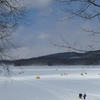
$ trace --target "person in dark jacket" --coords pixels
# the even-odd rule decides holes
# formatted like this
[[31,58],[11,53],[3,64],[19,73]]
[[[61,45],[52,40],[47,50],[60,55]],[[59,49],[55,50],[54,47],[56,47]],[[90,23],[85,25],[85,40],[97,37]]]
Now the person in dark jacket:
[[82,99],[82,93],[79,93],[79,98]]
[[86,93],[84,93],[83,98],[86,99]]

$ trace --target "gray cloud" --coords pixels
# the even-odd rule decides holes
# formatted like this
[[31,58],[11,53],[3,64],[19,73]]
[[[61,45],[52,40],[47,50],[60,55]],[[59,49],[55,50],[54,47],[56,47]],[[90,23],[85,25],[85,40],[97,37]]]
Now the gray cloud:
[[[93,44],[95,49],[96,49],[100,46],[96,43],[98,42],[94,42],[95,40],[99,40],[99,37],[89,37],[85,32],[80,29],[80,26],[88,29],[92,29],[99,25],[94,25],[90,22],[86,22],[82,21],[79,19],[74,19],[69,21],[65,21],[67,20],[61,22],[56,20],[58,17],[58,19],[67,18],[63,15],[60,15],[63,13],[58,10],[53,10],[52,12],[52,6],[49,6],[49,5],[51,1],[49,0],[26,0],[25,4],[26,3],[29,4],[29,3],[33,5],[31,6],[34,8],[40,9],[36,16],[35,14],[34,16],[36,17],[35,22],[36,20],[36,23],[28,27],[21,27],[13,36],[13,38],[12,43],[16,46],[17,44],[17,50],[13,49],[11,49],[12,53],[11,53],[14,59],[19,58],[28,58],[32,57],[41,56],[45,55],[60,52],[64,52],[69,50],[65,48],[62,48],[56,47],[49,42],[49,38],[52,42],[57,43],[58,43],[62,45],[66,45],[61,39],[61,35],[69,44],[74,46],[74,42],[75,43],[78,45],[75,47],[80,48],[81,45],[85,50],[87,45],[91,45]],[[49,14],[47,9],[47,12],[45,8],[46,6],[48,10],[49,8],[50,13]],[[50,16],[45,16],[46,14]],[[87,48],[88,50],[91,48]],[[35,3],[33,4],[31,3]],[[41,9],[42,7],[42,11]]]
[[[18,48],[17,49],[17,50],[12,49],[13,54],[12,52],[14,58],[27,58],[32,57],[41,56],[45,55],[59,52],[64,52],[69,50],[65,48],[62,48],[56,47],[49,42],[49,38],[53,43],[59,43],[61,45],[67,45],[65,44],[64,44],[60,37],[62,36],[69,44],[74,46],[74,43],[78,44],[75,46],[78,48],[80,48],[81,45],[83,48],[83,49],[87,49],[89,50],[90,48],[86,46],[89,45],[93,44],[95,49],[97,49],[98,46],[96,42],[93,41],[97,39],[97,37],[89,37],[89,36],[85,34],[85,32],[80,29],[79,25],[75,24],[77,21],[77,20],[72,23],[73,22],[60,22],[56,21],[51,23],[51,26],[53,27],[48,27],[48,29],[43,29],[45,30],[40,29],[39,31],[37,30],[36,29],[34,33],[33,29],[32,32],[21,36],[21,34],[16,34],[14,41],[15,41],[17,45],[19,44]],[[85,26],[88,27],[88,26],[92,28],[93,26],[92,27],[91,23],[81,23],[81,26]],[[25,31],[27,31],[24,28],[22,29]],[[75,26],[74,28],[71,26]],[[74,24],[76,25],[73,25]]]
[[23,0],[24,4],[28,6],[30,8],[38,8],[39,9],[43,8],[48,7],[52,0]]

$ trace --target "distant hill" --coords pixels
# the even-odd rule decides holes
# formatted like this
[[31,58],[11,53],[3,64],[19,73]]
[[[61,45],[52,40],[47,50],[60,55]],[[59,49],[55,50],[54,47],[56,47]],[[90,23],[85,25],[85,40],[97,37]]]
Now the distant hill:
[[21,66],[36,65],[46,65],[50,66],[57,65],[100,65],[100,50],[96,51],[90,51],[83,53],[71,52],[67,52],[52,54],[44,56],[38,57],[27,59],[20,59],[12,61],[2,61],[5,63],[10,64],[14,64],[16,66]]

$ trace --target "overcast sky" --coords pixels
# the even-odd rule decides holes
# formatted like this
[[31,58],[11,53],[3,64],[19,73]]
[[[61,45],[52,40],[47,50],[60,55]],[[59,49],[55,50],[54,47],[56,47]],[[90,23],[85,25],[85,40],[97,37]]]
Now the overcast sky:
[[92,28],[97,27],[95,26],[99,24],[98,23],[94,25],[94,22],[92,21],[82,21],[82,19],[80,19],[76,18],[68,21],[61,21],[62,19],[66,19],[66,13],[60,10],[60,6],[62,6],[61,4],[53,2],[52,0],[24,0],[24,4],[27,4],[27,8],[28,16],[30,20],[30,24],[28,25],[21,25],[17,31],[13,34],[12,39],[13,44],[16,46],[16,49],[13,48],[11,54],[14,59],[24,58],[28,58],[40,56],[56,53],[63,52],[67,52],[68,50],[69,49],[56,47],[49,42],[51,41],[54,43],[58,43],[62,45],[66,45],[62,42],[61,37],[61,36],[69,43],[72,45],[76,42],[78,49],[81,45],[83,48],[85,47],[89,44],[93,44],[96,50],[98,46],[99,47],[97,42],[94,41],[97,40],[98,42],[99,38],[97,37],[91,37],[91,38],[84,32],[80,29],[80,26],[84,28]]

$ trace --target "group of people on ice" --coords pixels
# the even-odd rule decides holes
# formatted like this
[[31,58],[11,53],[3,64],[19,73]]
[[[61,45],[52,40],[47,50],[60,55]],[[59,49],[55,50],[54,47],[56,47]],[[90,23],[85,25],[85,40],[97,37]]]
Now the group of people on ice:
[[86,100],[86,94],[85,92],[83,96],[82,94],[83,93],[79,93],[79,98],[82,99],[82,96],[84,100],[85,98]]

